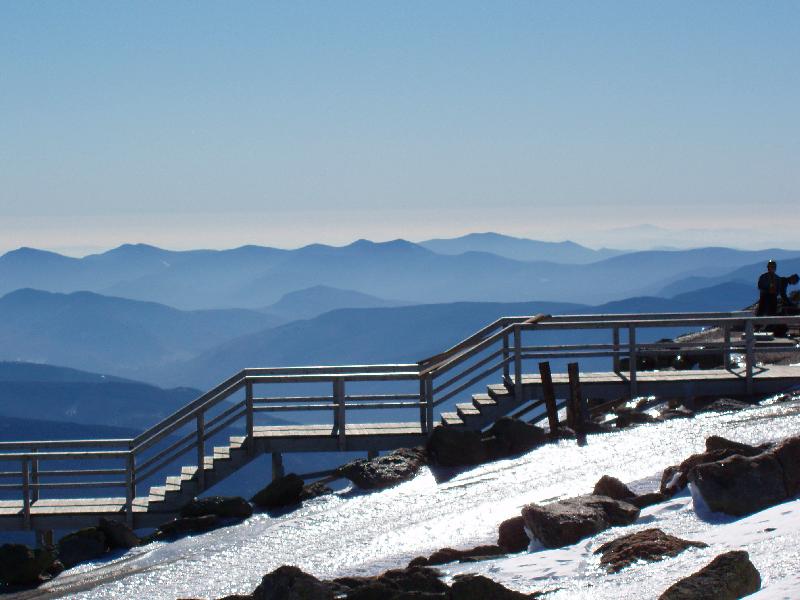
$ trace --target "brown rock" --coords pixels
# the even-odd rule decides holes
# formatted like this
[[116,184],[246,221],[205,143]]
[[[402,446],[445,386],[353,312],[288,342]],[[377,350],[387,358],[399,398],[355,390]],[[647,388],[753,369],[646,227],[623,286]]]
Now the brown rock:
[[600,562],[610,572],[614,573],[640,560],[649,561],[659,561],[666,557],[673,557],[690,547],[707,547],[706,543],[688,541],[666,534],[660,529],[654,528],[641,531],[621,537],[600,546],[594,554],[602,554]]
[[100,518],[99,523],[99,529],[104,533],[108,546],[113,549],[128,549],[141,545],[141,540],[127,524],[117,521]]
[[256,506],[268,509],[272,509],[299,504],[304,482],[297,474],[290,473],[273,481],[268,485],[253,496],[251,500]]
[[494,437],[498,443],[498,448],[504,456],[519,454],[546,443],[550,439],[544,429],[525,422],[519,419],[506,416],[497,420],[488,431],[489,435]]
[[427,456],[422,448],[402,448],[387,455],[369,459],[356,460],[340,467],[336,470],[336,474],[350,479],[354,484],[363,489],[383,489],[411,479],[427,461]]
[[325,583],[293,566],[281,566],[263,577],[262,581],[252,594],[253,600],[333,600],[334,596],[331,586]]
[[96,527],[92,527],[82,529],[66,535],[58,541],[58,558],[67,569],[79,563],[99,558],[107,552],[109,547],[107,539],[102,530]]
[[437,425],[433,430],[428,440],[426,448],[429,455],[434,462],[442,466],[471,466],[486,462],[489,458],[485,447],[478,432],[463,430]]
[[332,494],[333,493],[333,489],[321,482],[316,482],[304,485],[299,496],[301,500],[309,500],[320,496]]
[[530,543],[530,540],[525,530],[525,523],[522,516],[517,516],[502,522],[499,526],[498,533],[498,545],[507,552],[512,553],[521,552],[527,549]]
[[778,461],[783,470],[785,488],[788,497],[793,497],[800,493],[800,436],[793,436],[785,439],[774,447],[771,452]]
[[715,462],[736,454],[735,450],[727,449],[716,450],[692,455],[677,466],[671,466],[666,468],[662,475],[660,491],[670,497],[687,486],[690,471],[699,464]]
[[21,544],[3,544],[0,548],[0,584],[17,585],[33,585],[41,583],[44,575],[56,561],[54,556],[50,549],[33,549]]
[[161,525],[156,532],[155,539],[176,537],[192,533],[200,533],[212,530],[220,526],[220,519],[215,515],[205,515],[198,517],[190,517],[178,518]]
[[635,493],[630,490],[627,486],[618,479],[608,475],[604,475],[595,485],[592,493],[596,495],[603,495],[618,500],[626,500],[635,496]]
[[414,559],[409,563],[409,567],[420,566],[430,566],[446,564],[454,562],[474,562],[497,556],[501,556],[506,554],[505,550],[499,546],[495,545],[484,545],[465,550],[460,550],[449,548],[444,548],[436,551],[428,557],[418,557]]
[[537,597],[537,594],[527,594],[511,590],[496,582],[484,576],[476,574],[461,574],[454,577],[451,589],[451,600],[525,600]]
[[234,496],[212,496],[201,498],[195,498],[181,509],[181,516],[186,517],[196,517],[208,515],[215,515],[222,518],[233,518],[242,519],[250,517],[253,512],[252,506],[242,497]]
[[711,436],[706,439],[706,451],[711,452],[719,450],[728,451],[745,456],[754,456],[761,453],[764,449],[746,444],[729,440],[720,436]]
[[668,496],[660,492],[653,492],[642,494],[626,500],[628,502],[641,509],[656,504],[660,503],[668,499]]
[[746,551],[731,551],[718,556],[710,563],[697,572],[677,582],[671,586],[660,596],[658,600],[737,600],[758,591],[761,587],[761,581],[760,574],[750,560]]

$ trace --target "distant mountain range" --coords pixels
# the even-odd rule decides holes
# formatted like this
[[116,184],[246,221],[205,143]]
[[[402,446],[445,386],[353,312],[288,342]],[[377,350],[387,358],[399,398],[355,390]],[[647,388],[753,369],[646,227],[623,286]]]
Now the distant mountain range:
[[[260,310],[279,302],[284,295],[320,286],[362,294],[389,302],[424,303],[464,301],[571,301],[599,303],[641,295],[652,295],[674,282],[691,277],[717,277],[741,267],[772,259],[800,258],[800,252],[781,250],[742,251],[723,248],[705,248],[693,250],[637,252],[602,258],[607,251],[593,251],[569,242],[553,244],[490,234],[479,234],[451,240],[430,240],[417,245],[403,240],[380,243],[360,240],[344,247],[312,245],[295,250],[250,246],[221,251],[201,250],[177,252],[141,245],[126,245],[104,253],[77,259],[25,248],[0,256],[0,294],[26,287],[58,292],[86,291],[132,299],[157,302],[183,309],[201,309],[239,307]],[[574,263],[603,258],[587,265]],[[574,262],[568,265],[552,259]],[[505,255],[487,252],[487,248]]]

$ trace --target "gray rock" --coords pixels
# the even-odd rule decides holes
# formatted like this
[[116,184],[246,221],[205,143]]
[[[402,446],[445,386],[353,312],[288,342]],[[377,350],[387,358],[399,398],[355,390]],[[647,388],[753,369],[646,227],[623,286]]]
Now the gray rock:
[[689,479],[696,487],[711,510],[737,516],[744,516],[781,502],[787,498],[784,482],[784,473],[778,460],[770,454],[765,453],[752,457],[734,455],[720,461],[700,464],[693,468],[689,475]]
[[369,459],[357,460],[346,464],[336,469],[336,474],[347,478],[362,489],[383,489],[411,479],[416,475],[420,468],[426,464],[427,458],[423,449],[419,448],[410,449],[402,448],[387,455]]
[[750,560],[746,551],[731,551],[718,556],[710,563],[697,572],[677,582],[671,586],[660,596],[658,600],[737,600],[758,591],[761,587],[761,581],[760,574]]
[[428,440],[426,448],[429,455],[434,462],[442,466],[454,467],[459,466],[471,466],[486,462],[490,458],[478,432],[463,430],[437,425],[433,430]]
[[11,585],[35,585],[41,583],[44,578],[43,576],[55,562],[55,557],[51,549],[33,549],[21,544],[3,544],[0,548],[0,583]]
[[253,600],[333,600],[334,596],[331,586],[325,583],[293,566],[282,566],[264,576],[261,582],[252,595]]
[[632,564],[642,560],[650,562],[662,560],[663,558],[676,556],[688,548],[693,547],[707,547],[706,543],[688,541],[666,534],[661,529],[653,528],[623,536],[600,546],[594,553],[601,554],[600,562],[610,573],[615,573]]
[[77,564],[102,557],[110,549],[106,536],[102,530],[96,527],[89,527],[69,534],[60,539],[58,543],[58,558],[67,570]]
[[512,553],[521,552],[527,549],[530,543],[530,540],[525,530],[525,523],[522,516],[517,516],[502,522],[499,527],[498,532],[498,545],[507,552]]
[[254,495],[251,500],[255,505],[262,508],[271,509],[299,504],[301,500],[300,496],[303,490],[304,482],[298,475],[291,473],[275,480]]
[[203,498],[195,498],[181,509],[181,517],[197,517],[209,515],[215,515],[221,518],[233,518],[242,519],[250,517],[253,512],[252,506],[242,497],[211,496]]
[[117,521],[100,518],[99,523],[99,529],[104,533],[108,546],[113,549],[128,549],[141,545],[141,540],[127,524]]
[[556,548],[573,544],[584,538],[600,532],[612,526],[632,524],[638,517],[639,509],[629,503],[604,496],[588,495],[555,502],[547,505],[532,504],[523,507],[522,514],[526,525],[531,532],[545,547]]

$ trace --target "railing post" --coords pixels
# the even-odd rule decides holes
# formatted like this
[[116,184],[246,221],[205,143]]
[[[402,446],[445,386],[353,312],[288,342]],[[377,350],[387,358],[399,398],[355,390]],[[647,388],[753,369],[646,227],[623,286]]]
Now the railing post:
[[198,493],[202,492],[205,488],[204,458],[205,436],[205,432],[204,413],[202,412],[197,415],[196,422],[197,431],[196,436],[196,445],[198,469],[197,472]]
[[338,425],[338,446],[340,450],[346,449],[346,428],[345,381],[341,378],[335,378],[333,381],[333,389],[334,401],[336,405],[336,421]]
[[30,486],[29,461],[28,458],[22,458],[21,461],[22,485],[23,499],[23,528],[27,530],[30,529],[31,523],[31,509]]
[[631,398],[638,396],[637,373],[638,353],[636,339],[636,330],[635,325],[631,324],[628,328],[629,342],[629,371],[630,393]]
[[508,359],[510,355],[509,348],[509,334],[505,333],[503,336],[503,340],[502,345],[503,351],[502,355],[503,359],[503,381],[505,382],[509,380],[510,367],[509,366]]
[[126,460],[126,501],[125,505],[126,521],[129,526],[133,527],[134,523],[133,514],[133,504],[135,496],[135,455],[132,449],[130,449]]
[[39,460],[35,455],[37,452],[37,448],[31,448],[34,455],[31,460],[31,483],[32,487],[31,494],[31,502],[34,503],[38,501],[40,496],[39,480]]
[[730,358],[731,350],[731,330],[730,325],[726,323],[723,327],[724,338],[723,343],[723,365],[726,370],[731,369],[731,362]]
[[746,356],[746,394],[751,395],[754,389],[753,374],[755,358],[754,353],[754,330],[752,318],[747,318],[745,326]]
[[522,398],[522,369],[521,346],[521,328],[519,324],[514,324],[514,355],[515,369],[514,390],[514,394],[516,402],[521,402]]
[[248,378],[246,381],[246,423],[247,437],[246,441],[248,454],[251,456],[255,453],[254,426],[253,393],[253,383]]
[[582,394],[580,382],[579,369],[578,363],[568,363],[568,374],[570,390],[570,397],[567,404],[568,414],[568,425],[577,433],[583,433],[586,429],[585,425],[588,420],[588,408]]
[[425,393],[427,401],[426,408],[426,432],[431,432],[433,428],[434,412],[433,374],[428,374],[425,378],[425,385],[426,391]]
[[539,367],[541,379],[543,396],[547,413],[549,427],[551,436],[556,437],[558,434],[559,425],[556,404],[554,388],[552,380],[552,376],[549,362],[540,362]]
[[614,327],[612,333],[613,355],[613,371],[618,374],[621,370],[620,365],[620,332],[619,327]]
[[427,375],[420,374],[419,379],[419,391],[420,413],[420,425],[423,432],[428,432],[427,423],[427,405],[429,402],[427,395],[427,388],[426,383]]
[[282,454],[279,452],[272,452],[271,456],[272,470],[272,482],[280,478],[284,477],[285,473],[283,462]]

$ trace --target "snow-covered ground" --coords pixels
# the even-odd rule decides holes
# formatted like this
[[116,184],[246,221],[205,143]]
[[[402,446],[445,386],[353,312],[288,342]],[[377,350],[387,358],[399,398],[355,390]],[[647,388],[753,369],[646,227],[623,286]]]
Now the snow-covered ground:
[[[496,542],[498,523],[519,513],[522,505],[588,493],[603,473],[618,477],[639,493],[657,489],[662,469],[704,449],[705,438],[713,434],[748,443],[760,443],[800,433],[800,402],[768,405],[736,413],[709,414],[590,437],[585,447],[569,440],[547,445],[518,458],[486,464],[439,482],[426,468],[414,480],[382,492],[366,494],[350,490],[308,502],[300,509],[276,519],[260,514],[239,525],[169,543],[156,543],[133,550],[111,561],[80,565],[38,589],[15,596],[19,598],[57,597],[88,598],[215,598],[234,593],[250,593],[266,573],[283,564],[294,564],[322,579],[346,575],[369,575],[406,565],[410,559],[444,547],[464,548]],[[552,599],[654,598],[675,581],[700,568],[718,554],[731,549],[746,549],[762,577],[764,589],[753,597],[800,599],[800,500],[794,500],[739,520],[710,513],[688,493],[644,510],[636,525],[607,531],[565,549],[532,551],[501,559],[442,566],[447,578],[462,572],[479,572],[519,591],[553,590]],[[600,544],[628,532],[656,526],[670,534],[711,544],[707,549],[693,549],[658,563],[637,564],[614,575],[605,574],[593,552]]]

